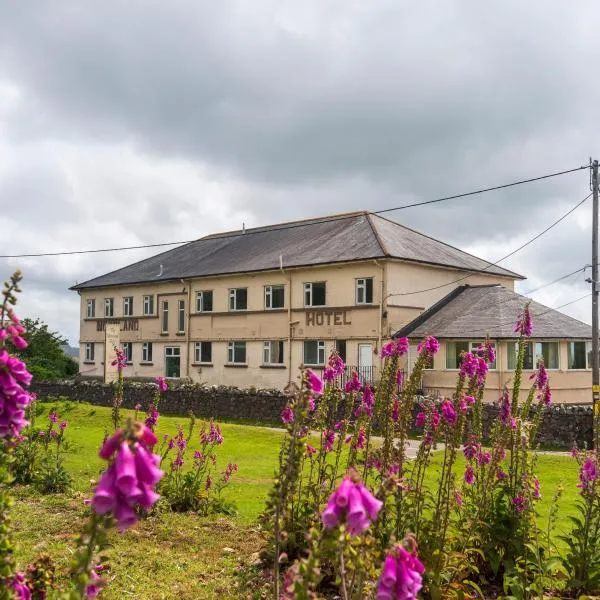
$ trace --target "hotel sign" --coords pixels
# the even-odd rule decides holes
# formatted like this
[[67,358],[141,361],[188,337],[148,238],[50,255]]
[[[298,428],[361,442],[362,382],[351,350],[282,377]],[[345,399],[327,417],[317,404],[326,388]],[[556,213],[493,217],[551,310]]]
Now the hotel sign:
[[307,327],[312,326],[334,326],[351,325],[351,323],[349,311],[343,310],[331,310],[308,311],[305,315],[306,318],[305,323]]
[[114,325],[120,325],[120,331],[139,331],[139,323],[138,319],[129,319],[121,321],[115,320],[100,320],[96,322],[97,331],[105,331],[107,324]]

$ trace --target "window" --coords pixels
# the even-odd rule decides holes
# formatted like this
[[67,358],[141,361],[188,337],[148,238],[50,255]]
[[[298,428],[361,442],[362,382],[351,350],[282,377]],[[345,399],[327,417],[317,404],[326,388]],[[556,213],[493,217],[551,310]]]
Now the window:
[[147,342],[142,344],[142,362],[148,362],[146,363],[152,362],[153,346],[151,342]]
[[232,311],[247,310],[247,288],[236,288],[229,290],[229,310]]
[[124,297],[123,300],[123,316],[133,316],[133,297]]
[[[481,347],[485,346],[485,342],[481,341],[470,341],[470,352],[477,356],[478,352]],[[490,370],[496,370],[496,361],[487,365]],[[495,351],[496,349],[496,343],[488,343]]]
[[125,356],[127,363],[132,363],[132,343],[130,343],[124,342],[126,343],[122,343],[122,350]]
[[231,364],[246,364],[246,341],[232,341],[228,343],[228,349],[227,362]]
[[212,363],[212,342],[208,341],[201,342],[196,342],[194,346],[194,359],[195,363]]
[[185,330],[185,300],[178,300],[178,332],[183,333]]
[[154,313],[154,296],[152,295],[146,295],[143,299],[143,314],[146,315],[153,315]]
[[325,341],[307,340],[304,343],[304,359],[303,361],[305,365],[325,365]]
[[95,299],[88,299],[87,302],[87,318],[94,318],[95,316]]
[[163,300],[162,305],[162,324],[161,328],[163,334],[168,332],[168,302]]
[[373,278],[360,278],[356,280],[356,304],[373,304]]
[[196,292],[196,312],[213,312],[213,290],[204,290]]
[[92,341],[92,343],[86,343],[85,346],[85,361],[92,362],[94,361],[95,357],[95,345]]
[[337,352],[344,362],[346,362],[346,341],[344,340],[336,340],[335,343],[335,348]]
[[581,341],[574,342],[570,342],[568,348],[568,369],[590,369],[592,366],[592,346],[591,342]]
[[105,298],[105,311],[104,316],[107,317],[113,317],[114,315],[114,298]]
[[284,341],[265,341],[263,349],[263,364],[268,365],[284,365]]
[[469,342],[465,341],[457,341],[453,342],[446,342],[446,369],[459,369],[461,364],[461,353],[469,351]]
[[[559,346],[558,342],[525,342],[525,348],[523,365],[523,369],[532,370],[536,368],[540,359],[543,359],[546,369],[559,369]],[[515,370],[517,365],[518,342],[509,342],[507,346],[508,370]]]
[[277,285],[275,286],[265,286],[265,308],[269,309],[284,308],[284,285]]
[[325,306],[326,302],[326,282],[319,282],[315,283],[304,283],[304,303],[305,307],[321,306]]

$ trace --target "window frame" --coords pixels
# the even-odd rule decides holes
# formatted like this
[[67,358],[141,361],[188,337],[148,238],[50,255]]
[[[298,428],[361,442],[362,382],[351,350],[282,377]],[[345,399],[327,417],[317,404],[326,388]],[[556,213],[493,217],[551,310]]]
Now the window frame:
[[[247,358],[248,360],[247,351],[247,342],[244,340],[232,340],[227,342],[227,360],[226,364],[231,365],[247,365]],[[244,357],[244,361],[236,361],[236,345],[243,345]]]
[[93,342],[86,342],[85,345],[85,362],[95,362],[95,343]]
[[127,365],[128,364],[133,364],[133,344],[130,342],[122,342],[121,344],[121,348],[126,358]]
[[[212,365],[212,341],[198,341],[194,342],[194,364],[208,365]],[[204,349],[206,345],[209,349],[209,353],[210,355],[209,360],[204,360],[203,357]]]
[[[318,307],[322,307],[327,306],[327,281],[317,281],[315,282],[305,282],[303,287],[304,299],[304,307],[307,308]],[[323,290],[324,300],[323,304],[314,304],[314,286],[323,284]]]
[[96,305],[95,298],[89,298],[87,299],[86,308],[86,318],[95,318],[95,311]]
[[[320,367],[325,365],[326,357],[326,340],[304,340],[303,347],[303,365],[309,366]],[[321,357],[321,351],[323,358],[322,362],[312,363],[306,362],[307,354],[306,349],[309,343],[317,343],[317,362]]]
[[[229,288],[228,299],[228,307],[230,312],[243,312],[248,310],[248,287],[239,287],[237,288]],[[243,290],[246,296],[245,301],[246,306],[243,308],[238,308],[238,300],[237,293]]]
[[[361,277],[355,279],[355,301],[356,305],[370,305],[374,304],[374,277]],[[368,300],[368,295],[369,287],[367,283],[370,280],[370,285],[371,301]],[[359,300],[360,292],[364,293],[363,294],[363,300]]]
[[161,303],[161,334],[168,334],[169,305],[168,301],[164,300]]
[[[531,367],[524,365],[522,370],[527,371],[533,371],[537,369],[538,362],[537,357],[538,357],[537,346],[545,343],[557,345],[557,351],[556,355],[557,359],[557,366],[552,367],[544,363],[545,368],[550,371],[560,371],[560,341],[552,340],[529,340],[525,342],[531,349]],[[507,355],[507,371],[515,371],[517,365],[516,361],[518,354],[518,341],[510,342],[510,341],[506,343]],[[511,357],[510,347],[514,348],[514,353]],[[514,365],[510,366],[511,358],[514,360]]]
[[143,295],[143,315],[154,315],[154,295]]
[[[277,284],[273,285],[264,285],[264,305],[266,310],[274,310],[281,309],[285,308],[285,286],[282,284]],[[281,306],[273,306],[273,300],[274,296],[273,292],[281,290],[282,294],[282,302]]]
[[[115,316],[114,313],[114,297],[106,297],[104,300],[104,317],[107,318],[112,318]],[[109,313],[108,309],[110,306],[110,314],[107,313]]]
[[[213,302],[214,297],[213,290],[197,290],[196,293],[196,312],[198,313],[213,312],[214,307]],[[206,294],[210,294],[210,309],[206,309],[205,304]]]
[[177,313],[178,320],[178,324],[177,333],[185,333],[185,300],[178,300]]
[[[266,340],[263,342],[262,363],[265,366],[285,366],[285,349],[284,340]],[[279,362],[275,362],[272,360],[273,356],[273,344],[279,344],[279,354],[281,359]]]
[[[591,358],[592,346],[592,342],[589,340],[573,340],[568,342],[567,351],[567,371],[587,371],[592,369],[592,362]],[[585,368],[579,368],[571,367],[571,346],[575,344],[584,344]]]
[[153,357],[153,342],[142,342],[142,363],[152,363]]
[[127,297],[123,297],[123,316],[126,317],[132,317],[133,315],[133,296],[125,296]]

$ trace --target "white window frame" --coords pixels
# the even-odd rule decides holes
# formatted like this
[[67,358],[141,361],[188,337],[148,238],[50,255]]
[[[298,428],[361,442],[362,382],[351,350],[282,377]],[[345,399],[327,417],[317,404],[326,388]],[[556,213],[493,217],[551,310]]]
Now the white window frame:
[[144,342],[142,345],[142,363],[152,363],[153,346],[152,342]]
[[93,342],[89,342],[85,343],[85,361],[88,362],[94,362],[95,360],[95,343]]
[[178,333],[185,333],[185,300],[178,300]]
[[[247,365],[247,358],[248,360],[247,351],[247,342],[243,340],[235,340],[233,341],[229,341],[227,345],[227,364],[232,365]],[[235,362],[235,347],[239,344],[244,344],[244,352],[245,360],[242,362]]]
[[161,333],[168,333],[168,322],[169,310],[168,301],[163,300],[161,303]]
[[[523,371],[531,371],[537,369],[539,355],[537,349],[538,344],[549,343],[557,344],[557,366],[554,367],[544,364],[547,371],[559,371],[561,362],[560,351],[560,341],[552,340],[529,340],[524,343],[532,345],[532,367],[523,367]],[[516,370],[516,362],[518,354],[518,341],[510,342],[510,341],[506,343],[507,353],[507,370],[512,371]],[[509,366],[509,352],[508,347],[513,344],[514,350],[515,366]]]
[[123,298],[123,316],[127,316],[129,317],[133,316],[133,296],[128,296]]
[[[268,341],[264,341],[263,346],[263,365],[272,366],[270,365],[280,366],[285,365],[285,360],[284,355],[285,349],[284,340],[270,340]],[[281,358],[281,362],[273,362],[272,358],[273,354],[272,350],[273,348],[273,344],[281,344],[281,352],[280,354]]]
[[[265,309],[269,310],[273,310],[285,308],[285,285],[266,285],[264,288],[264,301]],[[281,306],[273,307],[273,293],[274,289],[282,290],[283,294],[283,302]]]
[[114,317],[114,298],[112,297],[107,297],[106,299],[105,297],[104,308],[104,316],[110,318]]
[[[356,279],[356,292],[355,296],[357,305],[372,305],[374,302],[374,277],[363,277]],[[367,301],[367,280],[371,280],[371,301]],[[360,297],[362,292],[362,300]]]
[[[304,282],[304,307],[319,307],[327,305],[327,286],[325,281],[319,281],[315,282]],[[318,284],[323,284],[324,288],[324,303],[316,305],[314,304],[313,291],[313,287]]]
[[[229,296],[229,301],[228,308],[229,306],[229,311],[234,312],[242,312],[247,310],[248,302],[248,289],[243,287],[238,288],[230,288],[228,298]],[[237,303],[238,305],[237,292],[243,290],[246,292],[246,308],[238,308]]]
[[[212,341],[200,341],[194,343],[194,364],[202,364],[207,365],[212,364]],[[202,359],[202,348],[206,343],[210,349],[210,360],[206,361]]]
[[126,358],[127,364],[132,364],[133,362],[133,344],[130,342],[124,342],[120,345],[122,346],[122,350]]
[[[214,304],[214,297],[213,290],[201,290],[196,292],[196,312],[200,313],[209,312],[213,312]],[[206,310],[204,303],[206,293],[210,293],[212,302],[211,310]]]
[[[478,349],[480,345],[485,347],[485,341],[469,341],[469,351],[473,354],[477,356]],[[496,342],[489,342],[490,346],[494,349],[496,358],[495,365],[493,366],[488,363],[488,367],[489,371],[496,371],[498,362],[498,354]]]
[[[309,366],[325,366],[325,358],[326,342],[323,340],[304,340],[303,347],[303,364]],[[306,358],[306,343],[317,343],[317,363],[311,363],[305,362]],[[320,360],[322,355],[322,363]]]
[[87,318],[95,318],[95,299],[87,299],[87,305],[86,312]]
[[143,315],[153,315],[154,313],[154,295],[145,295],[143,298]]

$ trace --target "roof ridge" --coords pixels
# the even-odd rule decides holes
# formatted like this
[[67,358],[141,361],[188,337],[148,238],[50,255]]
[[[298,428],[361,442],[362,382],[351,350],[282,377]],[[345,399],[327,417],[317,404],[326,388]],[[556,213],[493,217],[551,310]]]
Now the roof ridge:
[[372,213],[366,212],[366,217],[370,227],[379,246],[384,256],[389,257],[391,255],[373,223],[371,217]]

